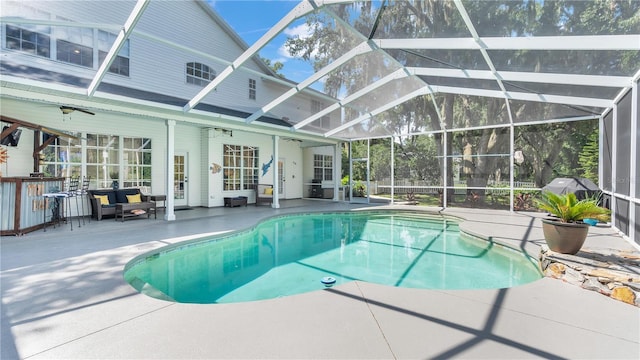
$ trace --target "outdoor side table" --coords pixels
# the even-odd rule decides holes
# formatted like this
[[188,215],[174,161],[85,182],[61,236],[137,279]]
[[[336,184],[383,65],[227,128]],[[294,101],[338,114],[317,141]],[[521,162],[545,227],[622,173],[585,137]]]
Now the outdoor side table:
[[[159,208],[160,209],[164,211],[166,210],[166,195],[150,195],[150,200],[154,202],[156,205],[154,208],[154,212],[157,212]],[[162,206],[158,206],[158,202],[162,202]]]
[[232,207],[240,206],[244,205],[246,208],[247,204],[247,197],[243,196],[240,196],[236,197],[224,197],[224,206],[227,207],[227,206]]

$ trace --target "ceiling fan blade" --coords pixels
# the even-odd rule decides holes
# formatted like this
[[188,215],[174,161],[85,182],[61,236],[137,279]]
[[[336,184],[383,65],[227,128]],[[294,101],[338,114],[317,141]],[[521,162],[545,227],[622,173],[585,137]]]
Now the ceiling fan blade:
[[88,110],[80,108],[75,108],[73,109],[87,114],[94,115],[96,114]]
[[74,111],[77,111],[92,115],[94,115],[96,114],[86,109],[76,107],[66,106],[60,106],[60,110],[64,113],[62,114],[69,114]]

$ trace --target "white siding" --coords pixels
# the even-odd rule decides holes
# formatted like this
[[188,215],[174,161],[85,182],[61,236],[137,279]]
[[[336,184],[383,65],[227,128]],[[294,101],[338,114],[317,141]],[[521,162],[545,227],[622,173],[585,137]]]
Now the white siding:
[[[209,154],[210,162],[223,165],[223,145],[227,144],[234,145],[249,145],[258,147],[259,151],[259,165],[269,161],[272,147],[271,137],[257,134],[234,131],[233,136],[221,135],[214,131],[209,139]],[[248,196],[248,203],[255,203],[255,195],[253,190],[231,191],[223,191],[223,170],[217,174],[211,174],[209,178],[210,182],[209,190],[211,188],[210,203],[213,206],[223,206],[223,197]],[[272,183],[270,176],[272,171],[264,179],[260,177],[260,182],[268,183]]]
[[[152,142],[152,194],[164,194],[167,187],[167,137],[166,118],[155,118],[129,115],[114,111],[97,111],[95,116],[74,112],[66,122],[58,108],[61,101],[59,97],[52,98],[52,105],[0,97],[2,115],[63,131],[150,138]],[[249,196],[249,202],[256,202],[253,190],[233,192],[222,191],[223,173],[212,174],[208,167],[213,163],[222,165],[222,148],[223,144],[250,145],[259,147],[260,166],[270,160],[273,148],[271,135],[234,130],[232,136],[214,136],[214,132],[203,126],[178,122],[175,128],[175,150],[188,153],[188,206],[222,206],[224,196]],[[133,33],[130,42],[130,77],[106,73],[104,82],[190,100],[202,87],[186,83],[186,62],[202,62],[220,73],[226,67],[202,55],[196,55]],[[232,61],[244,51],[196,1],[152,1],[138,23],[136,30],[164,38],[169,41]],[[279,96],[289,88],[247,72],[238,71],[233,74],[205,99],[206,103],[251,113]],[[134,5],[134,1],[45,1],[28,3],[39,5],[52,14],[51,19],[56,20],[55,14],[62,14],[68,19],[90,23],[124,23]],[[298,142],[280,138],[279,157],[285,161],[285,199],[303,197],[303,183],[308,172],[313,173],[313,161],[308,162]],[[89,79],[94,76],[95,70],[2,48],[4,60]],[[19,146],[9,149],[9,162],[1,167],[4,176],[27,176],[32,170],[33,132],[24,128]],[[296,122],[310,115],[310,97],[301,93],[269,114],[277,118],[294,116]],[[256,100],[249,100],[249,78],[256,80]],[[272,184],[274,164],[266,175],[259,174],[261,183]],[[256,71],[260,69],[256,62],[250,61],[246,64]],[[5,43],[4,26],[1,26],[3,47]],[[209,126],[216,126],[213,119]]]
[[[167,152],[166,141],[166,125],[164,119],[149,119],[109,113],[97,113],[93,116],[77,112],[72,113],[70,120],[63,121],[62,114],[56,106],[39,104],[30,104],[20,101],[2,98],[0,102],[4,116],[34,123],[53,129],[69,132],[75,132],[150,138],[152,142],[152,194],[163,194],[165,190],[166,167],[165,162]],[[190,193],[189,206],[199,206],[200,168],[198,164],[200,160],[200,145],[198,128],[182,125],[176,125],[176,148],[190,153],[189,162],[190,179],[189,186]],[[33,149],[33,132],[22,127],[23,133],[18,147],[11,149],[9,162],[4,165],[7,171],[3,172],[4,176],[28,176],[33,170],[33,163],[31,156]]]
[[[219,74],[226,66],[201,55],[196,55],[160,42],[137,35],[136,31],[156,36],[186,47],[230,61],[234,60],[245,51],[194,1],[152,1],[141,17],[130,39],[130,73],[128,77],[107,73],[103,81],[137,89],[173,96],[184,99],[190,99],[203,88],[186,82],[186,63],[194,61],[207,65]],[[107,24],[123,24],[135,2],[113,1],[43,1],[30,4],[51,14],[51,20],[56,20],[56,16],[61,14],[66,18],[77,22]],[[241,71],[237,71],[202,101],[214,105],[249,112],[253,112],[260,107],[260,99],[273,89],[264,86],[258,76]],[[94,77],[98,64],[94,64],[94,69],[51,60],[43,62],[44,58],[2,48],[4,55],[12,61],[36,67],[46,66],[47,70],[64,73],[89,79]],[[248,78],[257,79],[257,100],[250,100],[248,94]],[[249,61],[244,65],[256,70],[261,71],[256,62]],[[5,45],[4,27],[2,25],[2,40]]]

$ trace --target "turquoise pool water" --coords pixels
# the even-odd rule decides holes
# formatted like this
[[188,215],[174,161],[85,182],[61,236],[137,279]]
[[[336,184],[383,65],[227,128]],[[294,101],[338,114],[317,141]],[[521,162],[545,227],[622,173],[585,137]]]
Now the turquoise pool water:
[[412,213],[367,211],[354,212],[313,213],[278,217],[262,222],[252,229],[227,235],[203,239],[161,249],[134,259],[125,267],[125,279],[138,291],[157,298],[186,303],[230,303],[274,298],[323,289],[322,279],[328,277],[336,279],[335,286],[354,280],[358,280],[393,286],[432,289],[467,289],[512,287],[539,279],[541,275],[534,260],[520,252],[491,242],[460,234],[457,221],[438,217],[429,217]]

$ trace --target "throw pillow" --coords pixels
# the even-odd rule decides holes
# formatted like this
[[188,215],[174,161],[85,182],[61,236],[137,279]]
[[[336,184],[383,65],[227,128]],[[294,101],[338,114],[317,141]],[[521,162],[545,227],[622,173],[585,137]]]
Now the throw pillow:
[[139,203],[141,202],[141,198],[140,194],[135,194],[137,195],[126,195],[127,199],[129,203]]
[[95,198],[99,201],[100,205],[108,205],[110,204],[107,195],[94,195]]
[[266,188],[265,191],[265,195],[272,195],[273,193],[273,188]]

